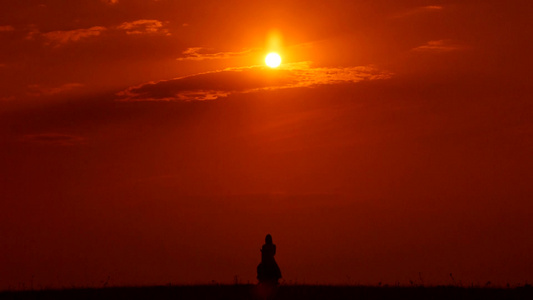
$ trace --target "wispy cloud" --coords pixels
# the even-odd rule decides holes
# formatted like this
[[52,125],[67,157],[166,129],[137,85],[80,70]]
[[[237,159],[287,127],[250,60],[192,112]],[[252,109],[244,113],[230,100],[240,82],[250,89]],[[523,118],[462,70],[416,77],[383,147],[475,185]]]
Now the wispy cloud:
[[31,85],[29,86],[30,90],[29,95],[34,96],[53,95],[73,90],[77,88],[83,87],[85,85],[78,83],[68,83],[60,86],[54,87],[44,87],[41,85]]
[[232,68],[155,82],[151,82],[137,86],[131,87],[117,94],[120,101],[179,101],[212,100],[228,96],[234,94],[293,88],[301,88],[343,83],[353,83],[365,80],[373,80],[390,78],[391,73],[368,66],[331,68],[325,67],[317,68],[311,67],[309,62],[287,64],[277,69],[271,69],[267,67],[259,66]]
[[141,19],[143,20],[138,20],[130,22],[125,22],[118,26],[117,29],[124,30],[127,34],[131,35],[146,34],[153,34],[157,33],[159,34],[170,35],[168,29],[164,28],[163,23],[158,20],[151,20]]
[[48,145],[65,146],[71,146],[78,145],[84,143],[85,139],[83,137],[69,134],[57,133],[50,133],[30,134],[22,137],[23,142],[35,143]]
[[464,49],[464,46],[459,45],[454,43],[450,40],[432,40],[434,41],[430,41],[423,45],[416,47],[412,49],[413,51],[422,52],[447,52],[459,50]]
[[438,5],[430,5],[426,6],[418,7],[405,11],[403,11],[393,16],[393,18],[403,18],[412,16],[425,13],[442,11],[445,7]]
[[16,29],[13,26],[9,25],[2,25],[4,26],[0,26],[0,32],[6,32],[13,31]]
[[107,29],[102,26],[95,26],[90,28],[80,29],[65,31],[55,31],[44,33],[41,35],[46,41],[46,45],[51,45],[58,46],[66,44],[70,42],[76,42],[86,38],[98,36]]
[[238,52],[226,52],[206,53],[207,49],[200,47],[194,47],[190,48],[182,52],[185,56],[176,59],[180,61],[189,60],[195,60],[199,61],[203,60],[224,59],[228,59],[228,58],[244,56],[249,54],[253,51],[250,49]]

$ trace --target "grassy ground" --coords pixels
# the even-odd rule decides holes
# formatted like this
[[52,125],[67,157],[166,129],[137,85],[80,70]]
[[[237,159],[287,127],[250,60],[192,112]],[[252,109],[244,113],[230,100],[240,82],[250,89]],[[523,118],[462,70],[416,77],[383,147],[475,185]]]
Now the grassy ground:
[[[336,286],[312,286],[298,285],[296,286],[280,286],[271,299],[282,300],[289,299],[293,300],[304,299],[325,299],[329,300],[342,299],[407,299],[411,300],[424,299],[452,299],[456,300],[465,299],[533,299],[533,288],[527,287],[507,289],[489,288],[436,287],[375,287],[353,286],[342,287]],[[88,299],[126,299],[130,300],[141,299],[181,299],[185,300],[192,299],[230,299],[234,300],[247,299],[256,300],[263,299],[257,286],[249,285],[210,285],[208,286],[172,286],[150,287],[119,287],[95,289],[77,289],[5,292],[0,292],[0,299],[36,299],[43,300],[52,299],[56,300],[71,299],[81,300]]]

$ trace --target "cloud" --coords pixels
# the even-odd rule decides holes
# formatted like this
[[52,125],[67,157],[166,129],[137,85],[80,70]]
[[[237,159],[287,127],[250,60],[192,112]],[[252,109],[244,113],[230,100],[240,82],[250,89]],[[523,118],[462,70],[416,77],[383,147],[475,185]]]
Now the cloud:
[[429,5],[431,6],[426,6],[422,8],[427,11],[430,10],[428,11],[442,10],[443,8],[442,6],[434,5]]
[[78,83],[68,83],[60,86],[54,87],[44,87],[40,85],[30,85],[29,87],[31,91],[28,94],[32,96],[53,95],[69,91],[80,87],[83,87],[85,85]]
[[15,96],[8,96],[6,97],[0,97],[0,102],[7,102],[14,101],[16,99]]
[[75,135],[58,133],[42,133],[40,134],[35,134],[25,135],[22,139],[23,142],[27,142],[34,143],[50,145],[65,146],[72,146],[82,144],[85,140],[83,137]]
[[228,52],[206,53],[199,53],[201,52],[205,52],[206,49],[201,47],[193,47],[186,50],[181,53],[185,55],[185,57],[176,58],[180,61],[189,60],[195,60],[199,61],[203,60],[224,59],[228,59],[228,58],[244,56],[251,53],[252,49],[247,50],[239,52]]
[[130,22],[125,22],[118,26],[117,29],[124,30],[128,35],[147,34],[160,33],[158,34],[170,35],[167,29],[163,28],[163,23],[158,20],[149,20],[141,19],[143,20],[138,20]]
[[106,30],[106,28],[101,26],[96,26],[84,29],[80,29],[65,31],[54,31],[46,33],[40,34],[46,41],[46,45],[53,45],[58,46],[66,44],[70,42],[76,42],[89,37],[99,36],[102,32]]
[[0,32],[6,32],[13,31],[16,29],[13,26],[9,25],[2,25],[4,26],[0,26]]
[[[71,42],[77,42],[83,39],[100,36],[102,32],[108,30],[108,28],[101,26],[92,26],[94,27],[63,31],[54,31],[45,33],[41,33],[37,28],[31,27],[26,37],[29,40],[33,40],[37,37],[42,37],[45,41],[45,45],[58,47]],[[167,36],[171,35],[167,29],[165,29],[162,22],[158,20],[137,20],[130,22],[125,22],[118,26],[110,28],[112,30],[125,31],[128,35],[147,34],[151,34],[155,33],[167,35]]]
[[34,24],[30,24],[28,30],[28,31],[25,38],[28,40],[34,40],[41,35],[41,33],[37,27]]
[[103,2],[107,4],[113,5],[118,3],[120,1],[118,0],[100,0]]
[[416,47],[412,49],[413,51],[422,52],[447,52],[459,50],[464,49],[464,47],[460,45],[452,43],[450,40],[432,40],[434,41],[430,41],[423,45]]
[[365,80],[373,80],[390,78],[392,74],[369,66],[331,68],[325,67],[317,68],[311,67],[309,62],[287,64],[277,69],[272,69],[262,66],[231,68],[172,79],[155,82],[151,82],[131,87],[117,94],[120,101],[179,101],[212,100],[228,96],[232,94],[248,93],[262,91],[283,89],[312,87],[323,85],[346,83],[353,83]]
[[428,6],[416,7],[416,8],[405,11],[404,11],[393,16],[393,18],[402,18],[409,17],[423,13],[434,12],[440,11],[444,9],[444,7],[439,5],[430,5]]

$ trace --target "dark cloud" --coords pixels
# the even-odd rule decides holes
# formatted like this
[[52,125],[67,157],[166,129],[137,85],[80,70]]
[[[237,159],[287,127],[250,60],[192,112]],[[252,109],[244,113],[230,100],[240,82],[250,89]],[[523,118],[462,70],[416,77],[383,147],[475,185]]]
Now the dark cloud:
[[312,67],[309,62],[287,64],[277,69],[272,69],[262,66],[232,68],[155,82],[151,82],[137,86],[131,87],[117,94],[122,101],[177,101],[212,100],[233,94],[292,88],[307,87],[342,83],[357,82],[365,80],[386,79],[391,77],[391,72],[382,71],[370,66],[346,67]]
[[54,87],[46,87],[39,85],[29,85],[30,91],[28,94],[32,96],[53,95],[73,90],[84,86],[83,84],[77,83],[69,83]]
[[200,47],[193,47],[189,48],[182,52],[185,56],[176,59],[180,61],[187,60],[196,60],[200,61],[203,60],[224,59],[243,56],[250,54],[253,51],[250,49],[238,52],[226,52],[206,53],[207,49]]
[[15,97],[13,96],[3,96],[5,97],[0,97],[0,102],[6,102],[15,100]]
[[62,146],[71,146],[81,144],[86,140],[84,138],[79,136],[67,134],[57,133],[42,133],[40,134],[35,134],[25,135],[22,139],[23,142],[37,143],[42,144]]
[[[45,45],[58,47],[73,42],[77,42],[87,38],[100,36],[105,31],[122,31],[129,35],[152,34],[156,34],[171,35],[168,30],[164,26],[162,21],[156,20],[141,19],[129,22],[124,22],[116,27],[94,26],[87,28],[83,28],[71,30],[61,30],[42,33],[36,28],[32,28],[31,27],[25,38],[31,40],[40,37],[44,40]],[[7,28],[11,26],[3,26]],[[1,32],[3,27],[0,27]]]

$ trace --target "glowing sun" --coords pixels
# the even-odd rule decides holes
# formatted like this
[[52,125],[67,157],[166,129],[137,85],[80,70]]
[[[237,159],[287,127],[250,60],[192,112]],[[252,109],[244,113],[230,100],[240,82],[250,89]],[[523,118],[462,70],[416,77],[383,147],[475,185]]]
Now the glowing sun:
[[273,52],[271,53],[270,53],[266,56],[265,61],[266,65],[272,68],[276,68],[277,67],[281,64],[281,60],[282,60],[279,54]]

